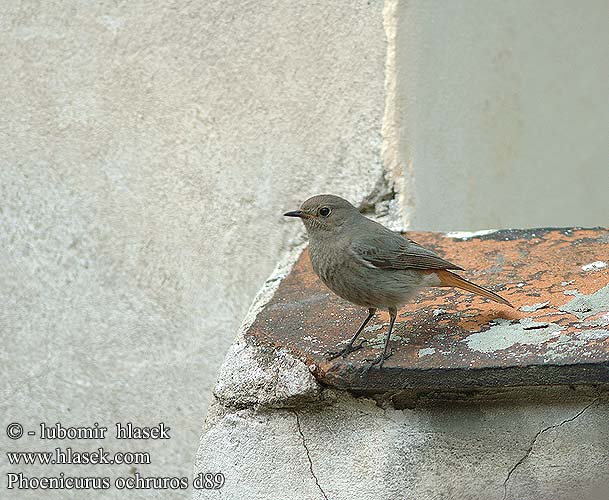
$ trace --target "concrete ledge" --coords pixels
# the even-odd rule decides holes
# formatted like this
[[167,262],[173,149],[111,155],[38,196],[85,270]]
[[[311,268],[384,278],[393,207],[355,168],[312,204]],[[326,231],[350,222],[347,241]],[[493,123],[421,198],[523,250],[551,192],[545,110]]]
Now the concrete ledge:
[[235,410],[220,409],[209,417],[195,461],[195,472],[223,471],[228,479],[221,491],[195,490],[193,498],[197,500],[213,498],[234,499],[362,499],[397,498],[412,499],[567,500],[575,498],[598,500],[606,498],[609,484],[602,464],[606,461],[609,439],[607,424],[609,405],[608,394],[561,387],[561,392],[548,400],[521,400],[517,403],[480,404],[476,403],[400,409],[382,408],[370,398],[354,398],[344,392],[326,389],[326,404],[287,409],[254,408]]
[[362,372],[365,359],[373,357],[381,347],[388,319],[387,314],[378,316],[364,332],[369,345],[345,358],[327,361],[325,353],[348,339],[365,316],[365,311],[341,300],[329,291],[314,274],[306,249],[244,334],[245,340],[253,345],[282,349],[301,359],[322,384],[367,393],[374,393],[410,389],[436,390],[441,389],[467,390],[482,387],[571,384],[596,384],[609,382],[609,230],[569,228],[563,229],[503,230],[474,233],[409,233],[409,237],[467,269],[463,276],[500,293],[515,305],[515,311],[454,289],[438,289],[423,291],[414,302],[400,310],[392,345],[394,354],[381,370],[373,369],[367,375]]
[[[425,291],[416,302],[400,311],[400,328],[387,369],[371,371],[369,380],[359,372],[363,359],[381,348],[383,317],[366,332],[372,346],[348,359],[326,362],[324,352],[349,336],[361,319],[362,312],[329,293],[312,273],[306,252],[297,247],[276,269],[258,295],[225,361],[204,426],[194,466],[195,474],[222,470],[227,479],[222,491],[194,490],[193,498],[259,499],[444,498],[532,499],[555,500],[608,498],[609,485],[603,466],[608,449],[609,384],[593,386],[607,377],[608,312],[606,253],[608,230],[562,230],[502,231],[478,235],[417,233],[414,238],[475,271],[465,275],[502,292],[519,308],[511,311],[452,290]],[[347,388],[350,392],[333,389],[329,385]]]

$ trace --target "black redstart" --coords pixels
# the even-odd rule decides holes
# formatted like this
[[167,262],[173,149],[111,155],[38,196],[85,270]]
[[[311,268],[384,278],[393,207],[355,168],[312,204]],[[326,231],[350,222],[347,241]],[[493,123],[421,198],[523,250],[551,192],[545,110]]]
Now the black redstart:
[[333,292],[352,303],[368,308],[369,314],[344,349],[331,354],[330,360],[358,349],[363,345],[354,346],[354,342],[374,315],[378,307],[389,310],[390,322],[382,353],[374,359],[368,369],[377,364],[382,367],[384,360],[389,357],[388,347],[398,308],[402,307],[421,287],[436,286],[442,287],[451,286],[472,292],[502,304],[512,307],[510,303],[498,295],[464,279],[449,270],[464,270],[441,258],[433,252],[365,217],[348,201],[333,195],[317,195],[306,200],[299,210],[287,212],[285,216],[302,218],[309,237],[309,254],[314,271]]

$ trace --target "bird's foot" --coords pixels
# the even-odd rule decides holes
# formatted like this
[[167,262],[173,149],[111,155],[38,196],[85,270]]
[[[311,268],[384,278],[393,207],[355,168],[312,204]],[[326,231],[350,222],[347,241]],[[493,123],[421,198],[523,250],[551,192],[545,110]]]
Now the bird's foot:
[[327,352],[327,360],[332,360],[340,356],[345,357],[350,353],[358,350],[362,348],[366,342],[366,340],[362,340],[359,344],[355,345],[347,345],[345,348],[338,351],[333,351]]
[[380,354],[380,355],[373,359],[366,359],[365,361],[369,363],[363,370],[364,374],[367,374],[370,370],[372,368],[377,365],[379,366],[379,369],[381,369],[385,360],[389,358],[392,354],[391,352],[386,354],[384,352]]

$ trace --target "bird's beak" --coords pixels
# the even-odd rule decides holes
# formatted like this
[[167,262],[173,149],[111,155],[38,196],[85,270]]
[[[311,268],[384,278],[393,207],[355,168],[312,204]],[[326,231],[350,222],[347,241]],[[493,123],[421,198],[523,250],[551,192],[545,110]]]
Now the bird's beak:
[[310,217],[308,214],[300,210],[296,210],[294,211],[290,211],[283,214],[284,216],[293,217],[297,217],[305,219]]

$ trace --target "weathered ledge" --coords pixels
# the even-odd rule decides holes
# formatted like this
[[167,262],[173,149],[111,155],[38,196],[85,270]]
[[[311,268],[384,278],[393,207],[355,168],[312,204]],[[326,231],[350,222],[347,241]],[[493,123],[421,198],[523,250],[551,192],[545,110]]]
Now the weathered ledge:
[[328,361],[325,354],[349,338],[365,316],[365,311],[342,300],[331,293],[313,273],[306,249],[244,334],[246,343],[285,350],[303,361],[321,384],[367,393],[407,390],[466,390],[489,387],[552,385],[592,385],[609,383],[609,229],[568,228],[488,231],[476,233],[409,233],[409,237],[467,269],[462,276],[500,293],[514,304],[514,310],[453,289],[434,289],[422,291],[415,301],[400,310],[392,342],[393,355],[381,370],[373,369],[364,375],[365,359],[373,357],[381,349],[388,318],[386,313],[379,314],[362,334],[369,342],[364,348],[343,358]]

